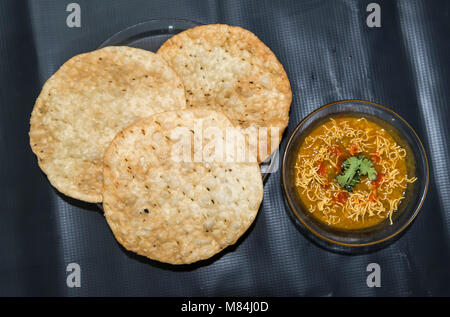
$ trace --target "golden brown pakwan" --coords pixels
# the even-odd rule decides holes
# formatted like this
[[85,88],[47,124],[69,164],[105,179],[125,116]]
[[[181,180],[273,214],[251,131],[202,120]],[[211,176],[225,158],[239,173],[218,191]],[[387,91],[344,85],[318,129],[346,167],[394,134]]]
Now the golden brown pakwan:
[[101,202],[103,155],[105,150],[116,134],[135,121],[153,114],[185,107],[184,87],[179,77],[159,55],[141,49],[117,46],[104,48],[72,57],[46,82],[34,106],[30,121],[30,145],[37,157],[39,165],[46,174],[52,185],[65,195],[88,202]]
[[[156,114],[136,122],[119,133],[106,150],[104,158],[103,181],[103,205],[106,219],[117,240],[127,249],[157,261],[174,264],[187,264],[209,258],[237,241],[251,225],[256,216],[263,197],[263,185],[259,166],[254,157],[247,162],[224,161],[220,159],[209,161],[178,160],[173,154],[178,152],[181,140],[187,141],[195,138],[202,134],[204,144],[215,144],[216,137],[206,132],[212,127],[221,132],[218,137],[223,140],[216,144],[225,144],[226,130],[233,127],[231,121],[222,113],[203,108],[190,108]],[[178,132],[181,127],[189,131],[187,138]],[[195,125],[201,120],[202,124],[200,132],[196,131]],[[194,156],[197,150],[188,146],[188,152]],[[238,144],[241,151],[244,144]]]
[[315,218],[333,227],[341,229],[359,229],[376,225],[388,217],[392,225],[392,215],[398,208],[400,203],[405,197],[405,191],[409,183],[415,182],[416,178],[407,174],[407,151],[399,145],[388,131],[379,125],[365,118],[347,117],[336,117],[328,120],[311,131],[300,147],[297,156],[295,169],[296,173],[295,181],[299,196],[302,202]]
[[255,128],[259,130],[258,150],[258,161],[262,162],[278,147],[282,134],[288,123],[292,94],[290,83],[284,68],[275,55],[255,34],[240,27],[221,24],[211,24],[198,26],[176,34],[164,43],[156,53],[164,58],[180,77],[183,82],[186,92],[186,107],[205,107],[222,112],[231,120],[234,125],[244,129]]

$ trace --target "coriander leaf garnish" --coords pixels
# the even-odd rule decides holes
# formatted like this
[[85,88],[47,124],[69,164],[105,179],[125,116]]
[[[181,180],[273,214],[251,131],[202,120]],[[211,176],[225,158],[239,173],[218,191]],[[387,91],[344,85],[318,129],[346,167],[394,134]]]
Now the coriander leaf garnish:
[[352,187],[356,185],[357,184],[356,180],[357,179],[353,180],[358,171],[360,164],[360,160],[356,157],[351,157],[347,159],[342,163],[342,172],[340,176],[339,174],[336,178],[339,184],[350,192],[351,192]]
[[370,181],[371,180],[372,181],[377,179],[377,173],[374,167],[373,166],[373,162],[368,158],[363,155],[359,155],[358,157],[361,161],[360,168],[359,167],[361,175],[367,175]]
[[372,161],[363,155],[359,154],[361,155],[351,157],[345,160],[342,164],[342,173],[336,177],[337,182],[344,188],[349,192],[353,192],[353,187],[360,183],[360,176],[368,176],[369,180],[376,180],[377,176],[377,173],[373,165]]

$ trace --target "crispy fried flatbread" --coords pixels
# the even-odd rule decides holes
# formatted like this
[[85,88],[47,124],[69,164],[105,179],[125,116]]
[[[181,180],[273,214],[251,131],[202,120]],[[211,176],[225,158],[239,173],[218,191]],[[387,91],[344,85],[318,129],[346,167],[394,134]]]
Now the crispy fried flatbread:
[[[160,113],[136,122],[118,134],[105,152],[104,167],[103,207],[107,221],[117,240],[127,249],[154,260],[174,264],[186,264],[209,258],[234,242],[249,228],[256,216],[263,196],[263,186],[259,166],[255,159],[240,161],[222,161],[219,156],[203,156],[200,160],[195,159],[194,140],[201,135],[203,139],[200,151],[206,154],[225,143],[226,129],[233,126],[226,116],[213,110],[198,108],[192,108],[183,110]],[[187,157],[179,155],[185,147],[187,143]],[[236,144],[230,147],[234,149],[240,148],[242,144]]]
[[[272,132],[266,132],[270,136],[265,139],[266,130],[262,129],[259,138],[258,158],[261,162],[278,146],[282,133],[287,125],[292,95],[290,84],[286,73],[274,54],[268,47],[251,32],[239,27],[215,24],[198,26],[180,33],[167,40],[156,53],[165,58],[182,79],[185,87],[188,107],[201,107],[205,106],[223,111],[231,120],[233,124],[238,125],[245,129],[252,126],[258,128],[273,128]],[[267,151],[264,147],[267,138]]]
[[102,49],[76,56],[67,61],[45,84],[35,104],[30,121],[30,143],[33,151],[38,157],[39,166],[47,175],[53,186],[66,195],[89,202],[101,202],[103,153],[105,149],[118,132],[135,121],[156,113],[185,107],[185,99],[182,81],[160,56],[148,51],[129,47],[107,47]]

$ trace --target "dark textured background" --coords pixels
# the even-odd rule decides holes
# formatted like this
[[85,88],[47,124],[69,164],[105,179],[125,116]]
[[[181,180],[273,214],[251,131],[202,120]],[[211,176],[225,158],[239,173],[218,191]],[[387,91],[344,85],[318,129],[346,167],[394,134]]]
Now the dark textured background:
[[[351,296],[392,295],[450,295],[450,190],[449,145],[450,1],[364,1],[309,0],[297,1],[99,1],[77,0],[82,9],[82,28],[66,28],[66,5],[73,1],[0,0],[0,295],[147,295],[156,296],[179,295],[277,295]],[[421,212],[409,230],[396,242],[383,250],[366,255],[350,256],[331,253],[316,246],[302,236],[288,216],[282,201],[279,172],[271,175],[266,185],[263,204],[252,230],[235,246],[201,265],[177,268],[160,264],[126,252],[115,240],[102,215],[95,206],[71,200],[58,194],[40,170],[28,144],[29,119],[34,102],[44,82],[65,61],[76,54],[97,48],[106,38],[128,26],[154,18],[184,18],[206,23],[218,22],[241,26],[254,32],[273,50],[285,67],[291,82],[294,95],[287,134],[311,111],[331,101],[355,98],[369,100],[389,106],[410,122],[422,139],[430,157],[431,181],[428,196]],[[382,28],[369,29],[366,25],[366,5],[371,2],[380,3],[382,10]],[[82,268],[81,288],[66,288],[66,264],[78,262]],[[366,287],[366,266],[372,262],[380,263],[382,288]]]

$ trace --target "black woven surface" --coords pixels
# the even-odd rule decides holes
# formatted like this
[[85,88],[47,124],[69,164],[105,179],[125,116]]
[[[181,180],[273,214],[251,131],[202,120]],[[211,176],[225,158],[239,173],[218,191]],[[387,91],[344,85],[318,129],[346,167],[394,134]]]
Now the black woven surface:
[[[305,1],[74,1],[81,5],[82,28],[66,27],[66,6],[70,1],[23,1],[1,0],[0,8],[0,295],[148,295],[152,296],[275,295],[353,296],[392,295],[450,295],[450,175],[449,160],[450,40],[450,1],[360,1],[313,0]],[[283,203],[279,172],[271,175],[265,187],[263,204],[254,225],[238,244],[210,260],[194,266],[173,267],[157,263],[125,251],[115,240],[101,213],[95,206],[69,199],[57,193],[40,170],[28,144],[29,119],[34,102],[45,80],[55,72],[61,64],[74,55],[97,48],[105,39],[128,26],[154,18],[183,18],[206,23],[224,23],[241,26],[254,32],[273,50],[285,67],[293,88],[293,100],[287,134],[309,113],[323,104],[342,99],[365,99],[389,106],[411,123],[423,141],[430,159],[431,179],[428,196],[421,212],[412,225],[400,239],[383,250],[364,255],[352,256],[331,253],[316,246],[302,236],[288,216]],[[371,2],[381,4],[382,27],[371,29],[366,26],[366,5]],[[81,288],[67,288],[66,283],[66,265],[72,261],[81,265]],[[366,266],[374,261],[381,266],[381,288],[368,288]]]

